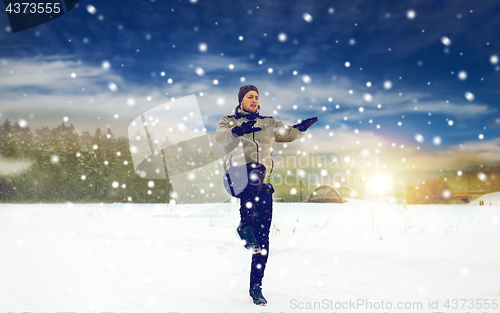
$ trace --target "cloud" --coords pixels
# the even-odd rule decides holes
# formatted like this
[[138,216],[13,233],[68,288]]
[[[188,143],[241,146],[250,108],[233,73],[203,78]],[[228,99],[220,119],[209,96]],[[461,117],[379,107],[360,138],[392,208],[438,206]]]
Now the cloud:
[[473,159],[480,163],[485,165],[490,164],[499,164],[498,157],[500,153],[500,143],[499,139],[494,139],[494,140],[482,142],[467,142],[461,146],[457,145],[446,149],[432,150],[428,151],[424,150],[411,156],[411,162],[416,165],[415,169],[419,171],[427,171],[429,172],[439,170],[463,170],[466,165],[462,160],[468,159]]
[[[255,72],[255,67],[250,65],[246,58],[238,57],[230,57],[211,54],[196,54],[181,60],[177,60],[173,63],[168,63],[164,65],[170,69],[175,73],[192,72],[193,75],[198,75],[194,72],[196,67],[200,67],[205,71],[205,75],[209,76],[214,73],[219,74],[227,74]],[[232,70],[228,68],[231,63],[234,67]]]
[[80,61],[74,60],[70,60],[62,56],[58,58],[54,57],[48,58],[3,59],[1,68],[3,73],[0,77],[0,87],[3,92],[13,88],[19,89],[29,87],[39,88],[49,92],[67,93],[70,94],[80,91],[84,86],[91,86],[95,90],[102,90],[107,88],[107,82],[112,81],[119,84],[123,83],[123,79],[119,76],[102,68],[84,64]]
[[[60,57],[20,59],[5,59],[0,78],[0,89],[4,96],[1,102],[1,113],[6,117],[27,118],[30,113],[38,117],[29,121],[31,128],[45,126],[49,123],[60,123],[63,116],[69,116],[72,122],[82,130],[93,130],[98,125],[113,126],[116,135],[126,135],[127,123],[143,112],[176,98],[196,94],[207,129],[213,132],[221,116],[232,114],[237,103],[237,93],[240,85],[255,81],[260,91],[261,115],[272,115],[290,125],[296,124],[297,120],[315,116],[319,116],[319,122],[314,126],[323,128],[327,125],[346,133],[345,142],[354,139],[349,136],[357,126],[353,122],[371,119],[392,118],[411,112],[417,107],[419,112],[441,113],[451,117],[464,118],[481,117],[497,111],[487,104],[432,101],[431,95],[410,90],[387,91],[379,87],[367,88],[365,84],[346,76],[338,76],[335,81],[320,74],[311,74],[312,80],[310,84],[304,83],[299,75],[285,74],[262,74],[263,68],[250,64],[255,61],[238,57],[207,55],[187,56],[170,65],[173,74],[178,73],[179,78],[169,85],[162,77],[150,86],[147,82],[129,80],[113,68],[106,70],[99,66],[88,65],[68,57]],[[194,71],[195,66],[205,67],[206,75],[199,77]],[[118,92],[113,92],[107,87],[110,81],[118,86]],[[367,103],[363,95],[369,91],[373,100]],[[214,86],[213,77],[218,77],[225,82]],[[241,74],[248,78],[244,83],[239,81]],[[228,64],[234,64],[234,71],[228,68]],[[368,133],[360,125],[360,133]],[[130,99],[134,99],[135,104],[130,106]],[[71,79],[71,73],[76,73],[76,77]],[[382,103],[382,109],[377,108],[378,103]],[[335,108],[336,103],[340,105],[340,109]],[[364,112],[358,110],[362,105]],[[324,138],[326,144],[330,138]],[[23,86],[23,93],[18,92]]]

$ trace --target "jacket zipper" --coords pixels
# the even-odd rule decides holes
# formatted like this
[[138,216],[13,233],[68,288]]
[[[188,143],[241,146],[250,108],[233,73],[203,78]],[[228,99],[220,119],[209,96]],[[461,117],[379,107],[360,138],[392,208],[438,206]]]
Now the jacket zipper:
[[256,145],[257,149],[257,163],[261,163],[259,161],[259,147],[256,141],[255,140],[255,132],[253,132],[253,140]]

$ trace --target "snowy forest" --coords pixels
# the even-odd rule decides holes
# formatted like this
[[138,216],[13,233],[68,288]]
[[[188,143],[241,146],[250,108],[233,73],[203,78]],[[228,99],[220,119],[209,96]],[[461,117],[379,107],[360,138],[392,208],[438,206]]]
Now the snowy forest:
[[135,202],[144,203],[169,202],[169,192],[171,188],[167,181],[161,180],[150,181],[142,179],[135,174],[129,149],[128,139],[124,137],[116,138],[109,128],[104,132],[98,128],[93,135],[86,131],[79,135],[72,124],[62,124],[55,128],[51,129],[44,127],[33,132],[27,127],[21,127],[17,122],[13,123],[7,119],[2,125],[0,131],[0,156],[6,160],[23,160],[25,170],[18,174],[0,176],[0,198],[2,202],[112,202]]
[[[12,203],[67,202],[101,202],[168,203],[170,199],[171,186],[167,180],[144,180],[135,174],[130,153],[128,139],[124,137],[115,137],[110,127],[104,132],[98,127],[93,135],[85,131],[79,134],[73,125],[64,123],[53,129],[43,127],[33,132],[28,128],[6,119],[0,128],[0,157],[6,162],[20,162],[19,171],[13,174],[0,176],[0,201]],[[496,166],[485,167],[473,159],[463,159],[463,172],[442,174],[437,178],[426,178],[417,184],[408,179],[395,181],[392,189],[387,196],[394,197],[394,202],[411,204],[466,203],[470,201],[467,195],[459,196],[452,194],[459,192],[473,193],[472,199],[484,193],[500,191],[500,168]],[[306,201],[309,195],[318,186],[304,184],[299,186],[274,186],[276,190],[275,198],[285,202],[295,202]],[[365,191],[358,186],[353,186],[362,199]],[[298,193],[290,193],[291,188],[299,189]]]

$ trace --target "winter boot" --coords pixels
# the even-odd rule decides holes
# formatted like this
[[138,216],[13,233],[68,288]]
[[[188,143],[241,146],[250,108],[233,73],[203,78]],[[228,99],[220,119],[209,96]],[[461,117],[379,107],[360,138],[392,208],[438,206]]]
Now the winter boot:
[[261,252],[261,248],[257,242],[253,231],[253,227],[251,226],[247,226],[243,228],[238,227],[236,230],[238,235],[243,242],[244,240],[244,245],[245,249],[249,250],[256,254]]
[[265,306],[267,303],[267,301],[262,294],[261,286],[259,284],[255,283],[250,289],[249,292],[254,304],[261,306]]

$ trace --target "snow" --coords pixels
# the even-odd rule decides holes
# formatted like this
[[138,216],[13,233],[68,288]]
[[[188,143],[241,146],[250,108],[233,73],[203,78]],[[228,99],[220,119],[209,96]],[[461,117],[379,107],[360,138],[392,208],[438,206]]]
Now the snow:
[[111,65],[109,61],[103,61],[102,65],[101,65],[103,69],[107,70],[110,69]]
[[448,37],[444,36],[442,38],[441,36],[441,41],[445,46],[449,46],[451,45],[451,41]]
[[199,51],[202,52],[206,52],[208,49],[208,47],[206,43],[200,43],[198,47]]
[[465,91],[465,98],[470,101],[474,101],[475,98],[473,94],[472,93],[467,91],[466,93]]
[[496,55],[492,55],[490,58],[490,62],[493,64],[497,64],[498,62],[498,56]]
[[313,21],[313,17],[308,13],[304,13],[303,16],[303,18],[306,22],[311,23]]
[[111,82],[108,84],[108,88],[112,91],[114,92],[118,91],[118,87],[115,83]]
[[466,80],[467,78],[467,72],[465,71],[460,71],[458,74],[459,79],[462,80]]
[[95,14],[97,10],[96,9],[94,6],[89,4],[86,8],[89,13],[93,15],[94,14]]
[[26,128],[28,126],[28,122],[27,124],[26,120],[22,119],[19,119],[17,123],[18,123],[19,127],[24,128]]
[[[185,205],[157,204],[0,204],[0,282],[0,308],[7,312],[313,312],[305,309],[305,305],[326,300],[336,303],[361,300],[375,303],[422,302],[423,309],[406,310],[410,312],[431,312],[427,307],[429,300],[440,300],[440,312],[446,299],[497,299],[500,255],[499,242],[500,193],[481,196],[486,206],[477,205],[479,199],[468,205],[390,205],[350,199],[346,204],[275,203],[270,238],[270,254],[263,283],[263,293],[269,302],[266,308],[257,307],[248,300],[249,271],[251,255],[241,247],[234,233],[239,220],[238,203]],[[364,307],[342,310],[346,312],[375,312]],[[321,312],[333,312],[335,307]],[[384,312],[401,312],[395,309]]]
[[284,33],[280,33],[278,36],[278,40],[281,42],[285,42],[287,39],[287,35]]
[[470,203],[470,205],[479,205],[480,201],[483,201],[485,206],[499,206],[500,204],[500,192],[498,192],[494,193],[486,194],[478,198]]
[[422,134],[417,133],[416,135],[415,133],[415,137],[414,135],[416,141],[420,143],[422,143],[426,140],[425,139]]

